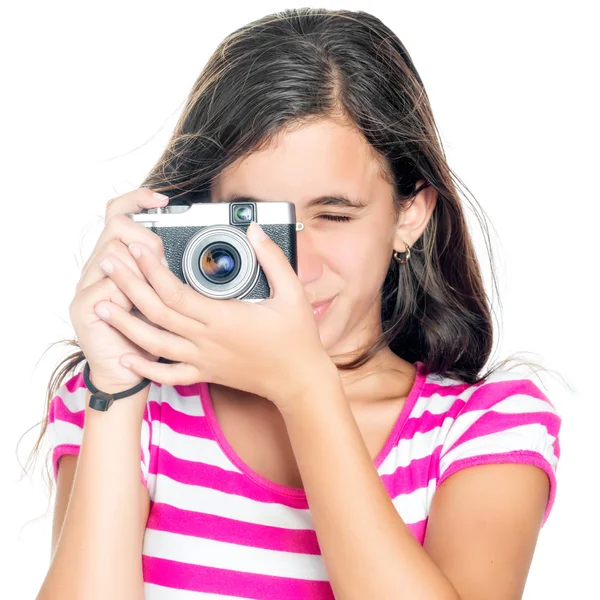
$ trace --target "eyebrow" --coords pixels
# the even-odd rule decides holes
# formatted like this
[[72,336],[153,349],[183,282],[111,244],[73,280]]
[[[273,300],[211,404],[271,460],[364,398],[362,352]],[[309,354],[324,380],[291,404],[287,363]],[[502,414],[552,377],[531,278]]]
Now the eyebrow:
[[[360,209],[365,208],[368,204],[366,201],[358,198],[351,198],[344,194],[337,194],[335,195],[327,195],[314,198],[309,201],[306,206],[308,208],[312,208],[318,206],[329,206],[353,209]],[[225,198],[218,201],[221,202],[235,202],[239,201],[254,202],[264,202],[265,200],[250,196],[237,194],[230,194]]]

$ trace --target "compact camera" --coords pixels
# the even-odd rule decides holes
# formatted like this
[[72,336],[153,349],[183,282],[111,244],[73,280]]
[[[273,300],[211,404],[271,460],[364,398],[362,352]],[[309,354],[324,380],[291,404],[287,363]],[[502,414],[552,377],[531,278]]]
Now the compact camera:
[[266,277],[258,262],[253,248],[246,236],[246,231],[251,221],[256,221],[264,231],[282,250],[297,274],[296,224],[295,205],[288,202],[247,202],[241,201],[213,203],[208,200],[185,205],[168,205],[163,208],[148,209],[140,213],[127,213],[128,217],[150,229],[161,238],[169,268],[180,280],[206,296],[216,299],[234,298],[257,302],[270,297],[270,288]]

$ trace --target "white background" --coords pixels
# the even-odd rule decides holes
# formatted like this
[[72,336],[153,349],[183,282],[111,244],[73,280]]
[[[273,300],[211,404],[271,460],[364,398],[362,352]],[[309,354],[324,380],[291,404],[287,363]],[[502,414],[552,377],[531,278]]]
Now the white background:
[[[546,392],[563,417],[556,506],[540,536],[526,590],[525,599],[599,598],[597,541],[600,536],[597,465],[600,411],[598,387],[598,234],[598,32],[592,2],[371,2],[319,3],[314,6],[368,10],[383,20],[405,43],[426,85],[450,164],[489,216],[503,307],[499,315],[502,328],[493,360],[518,351],[547,367]],[[18,437],[41,419],[48,376],[65,350],[60,347],[44,352],[52,342],[73,336],[67,311],[82,267],[101,229],[105,202],[137,186],[161,152],[191,86],[220,39],[246,22],[292,5],[276,2],[206,4],[173,0],[169,2],[15,3],[3,11],[1,120],[2,220],[2,417],[0,421],[0,597],[19,599],[34,598],[48,568],[51,519],[39,461],[32,477],[22,477],[17,455]],[[477,221],[467,212],[489,288],[489,266]],[[37,427],[25,436],[18,448],[18,457],[23,463],[37,435]]]

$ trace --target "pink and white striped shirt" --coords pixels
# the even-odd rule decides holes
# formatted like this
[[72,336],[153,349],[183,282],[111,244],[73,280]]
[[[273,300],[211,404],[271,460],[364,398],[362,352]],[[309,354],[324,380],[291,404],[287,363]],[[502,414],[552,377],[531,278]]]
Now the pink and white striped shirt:
[[[238,599],[334,599],[304,491],[279,485],[265,479],[244,464],[225,439],[214,414],[207,383],[166,387],[153,382],[150,387],[141,438],[141,477],[149,491],[151,505],[143,545],[143,569],[145,596],[147,600]],[[479,384],[472,385],[435,374],[423,375],[421,362],[416,361],[417,378],[389,436],[373,462],[399,514],[417,540],[423,545],[431,502],[437,488],[448,477],[464,467],[492,463],[523,463],[538,466],[549,475],[550,489],[544,523],[552,509],[556,487],[555,472],[560,452],[558,437],[561,420],[551,403],[531,379],[518,372],[498,371]],[[82,374],[77,374],[60,387],[51,404],[47,434],[53,449],[53,469],[56,478],[59,458],[65,454],[78,454],[82,438],[86,392]]]

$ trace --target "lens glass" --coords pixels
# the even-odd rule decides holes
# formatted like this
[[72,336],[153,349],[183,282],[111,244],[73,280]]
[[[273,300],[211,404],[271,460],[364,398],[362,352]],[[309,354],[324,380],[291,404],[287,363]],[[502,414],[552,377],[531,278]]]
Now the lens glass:
[[235,208],[235,216],[238,222],[250,222],[252,219],[252,207],[248,205],[242,205]]
[[207,246],[199,258],[199,267],[202,274],[210,281],[217,284],[222,284],[227,283],[234,279],[239,272],[241,260],[237,250],[229,244],[222,242],[217,242]]

